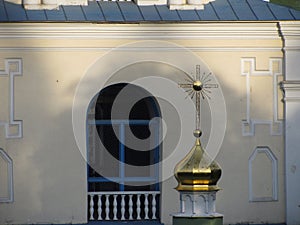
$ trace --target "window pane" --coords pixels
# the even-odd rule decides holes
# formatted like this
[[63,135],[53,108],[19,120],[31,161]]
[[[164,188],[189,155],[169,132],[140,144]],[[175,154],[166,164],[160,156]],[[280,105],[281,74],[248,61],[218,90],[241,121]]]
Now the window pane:
[[[126,182],[125,185],[125,191],[136,191],[137,189],[140,191],[156,191],[156,185],[152,184],[153,185],[145,185],[145,183],[141,182]],[[141,185],[139,186],[137,185]],[[138,186],[138,188],[136,187]]]
[[119,185],[118,183],[110,182],[103,182],[99,183],[98,181],[98,183],[94,182],[90,182],[88,185],[88,190],[89,192],[104,191],[119,191]]
[[92,177],[97,177],[101,176],[108,177],[119,177],[119,144],[116,138],[112,133],[113,131],[111,127],[109,126],[100,125],[96,127],[95,125],[89,125],[89,163],[90,167],[89,176]]

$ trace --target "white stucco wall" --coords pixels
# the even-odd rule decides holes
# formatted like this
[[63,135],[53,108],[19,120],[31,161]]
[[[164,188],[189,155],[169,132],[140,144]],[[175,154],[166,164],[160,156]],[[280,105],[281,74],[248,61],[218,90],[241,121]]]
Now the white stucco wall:
[[[217,210],[224,215],[224,223],[256,222],[280,223],[285,221],[284,168],[284,154],[283,135],[273,135],[270,130],[275,114],[281,119],[282,104],[278,101],[278,112],[274,112],[272,97],[274,93],[273,75],[279,73],[280,64],[270,64],[274,58],[280,60],[284,57],[281,50],[283,44],[278,32],[277,24],[268,23],[264,24],[239,23],[241,24],[129,25],[96,25],[66,24],[1,24],[0,61],[0,68],[4,69],[5,59],[13,58],[22,59],[23,67],[22,76],[15,77],[14,91],[15,95],[14,114],[15,120],[23,120],[23,138],[7,139],[4,128],[0,125],[0,148],[4,149],[13,160],[14,170],[14,203],[0,203],[0,223],[83,223],[87,221],[86,163],[79,149],[73,133],[72,112],[76,89],[82,78],[91,73],[100,80],[105,80],[103,76],[118,78],[122,75],[128,77],[131,67],[140,76],[149,75],[147,64],[135,67],[136,59],[150,60],[156,68],[152,70],[163,75],[171,79],[174,72],[183,71],[194,73],[194,63],[202,63],[216,76],[224,95],[227,113],[227,126],[224,141],[216,159],[224,170],[219,185],[222,189],[217,195]],[[268,146],[278,160],[278,201],[249,202],[248,165],[249,159],[257,146]],[[176,182],[173,177],[164,181],[162,185],[162,205],[161,210],[162,222],[168,225],[172,223],[170,214],[179,211],[179,195],[174,189]],[[9,83],[8,76],[0,76],[1,96],[0,121],[9,121]],[[242,121],[249,118],[259,120],[252,135],[242,131]],[[110,57],[112,48],[116,50],[114,54],[119,55],[104,68],[101,64]],[[248,94],[251,104],[247,109],[247,77],[248,72],[251,89]],[[193,55],[193,59],[176,57],[182,53]],[[203,121],[203,130],[210,130],[210,123]],[[209,135],[204,133],[203,142],[205,146]],[[133,58],[122,58],[125,50],[127,56],[131,53]],[[160,43],[155,46],[149,46],[149,39],[154,43]],[[114,48],[123,46],[123,50],[119,52]],[[78,119],[85,118],[85,114],[79,114]],[[19,27],[28,32],[19,33]],[[191,146],[188,146],[181,151],[188,151]],[[86,95],[83,99],[83,105],[87,102]],[[10,26],[10,34],[4,31]],[[133,47],[137,41],[139,48]],[[269,184],[273,180],[268,178]]]
[[285,22],[280,24],[284,35],[285,51],[285,63],[286,61],[285,72],[286,76],[282,88],[285,93],[285,111],[286,119],[285,128],[286,132],[285,141],[285,156],[286,162],[285,166],[286,176],[286,213],[287,223],[292,225],[300,223],[300,195],[299,190],[300,186],[299,182],[300,176],[299,167],[300,165],[299,161],[300,157],[299,148],[300,118],[299,114],[300,108],[300,81],[299,64],[300,50],[299,27],[299,23],[297,22],[291,23]]

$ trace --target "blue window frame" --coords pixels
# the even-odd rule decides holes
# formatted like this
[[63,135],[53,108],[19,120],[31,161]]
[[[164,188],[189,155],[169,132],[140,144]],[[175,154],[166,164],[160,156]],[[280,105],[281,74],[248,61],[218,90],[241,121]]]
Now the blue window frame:
[[[132,111],[130,118],[123,118],[111,119],[110,117],[112,104],[116,96],[120,90],[129,84],[122,83],[109,86],[100,92],[92,102],[89,108],[87,123],[88,145],[88,191],[159,191],[160,187],[159,182],[160,170],[159,165],[161,146],[159,143],[161,125],[158,120],[150,120],[156,117],[160,117],[160,112],[158,104],[153,96],[142,98]],[[149,149],[145,146],[146,151],[137,151],[132,149],[126,145],[126,136],[130,131],[141,139],[149,137],[149,125],[153,126],[151,130],[154,132],[149,139],[149,145],[156,147]],[[133,85],[129,85],[133,95],[136,95],[146,90]],[[142,168],[137,171],[129,170],[131,164],[137,168]],[[118,138],[114,135],[112,126],[119,133]],[[110,163],[108,158],[115,159],[114,163]]]

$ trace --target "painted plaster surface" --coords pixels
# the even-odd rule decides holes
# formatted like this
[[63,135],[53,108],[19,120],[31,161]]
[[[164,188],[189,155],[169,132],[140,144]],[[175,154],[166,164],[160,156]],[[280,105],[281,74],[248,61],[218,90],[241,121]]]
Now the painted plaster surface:
[[[0,148],[4,149],[13,161],[14,169],[14,203],[0,203],[0,223],[8,224],[27,223],[87,223],[87,188],[86,163],[78,147],[73,131],[72,110],[77,87],[83,77],[90,78],[90,85],[101,79],[110,82],[124,79],[129,81],[145,76],[150,76],[152,71],[155,75],[176,81],[185,73],[194,73],[194,68],[189,58],[173,57],[187,52],[212,71],[219,83],[225,98],[227,114],[227,126],[224,140],[216,159],[222,168],[223,174],[219,184],[222,189],[217,195],[217,212],[224,214],[224,224],[233,223],[250,222],[281,223],[285,221],[284,167],[284,147],[282,135],[272,135],[269,124],[260,123],[256,125],[253,135],[243,135],[243,121],[248,118],[275,122],[282,121],[283,105],[281,91],[274,100],[274,83],[268,71],[278,71],[278,67],[270,68],[270,60],[283,60],[282,48],[283,44],[277,32],[276,24],[217,25],[213,23],[214,31],[204,24],[180,26],[168,25],[119,25],[115,26],[105,25],[89,25],[83,28],[80,24],[70,25],[55,24],[49,25],[31,24],[13,24],[10,32],[1,36],[0,49],[0,69],[4,70],[5,59],[15,58],[22,59],[22,76],[14,80],[14,118],[23,121],[23,137],[18,139],[6,139],[5,130],[0,125]],[[278,181],[277,191],[278,201],[249,201],[248,165],[251,155],[258,146],[267,146],[277,159]],[[174,189],[176,182],[174,177],[162,181],[161,220],[166,225],[171,225],[171,214],[179,211],[179,195]],[[262,77],[251,77],[250,87],[251,113],[247,115],[247,86],[246,78],[242,72],[243,59],[251,59],[256,71],[262,71]],[[0,120],[5,121],[9,115],[9,89],[7,77],[0,76],[1,96]],[[208,143],[211,125],[209,108],[206,104],[203,116],[203,139],[204,147]],[[101,64],[109,55],[111,50],[123,46],[118,56],[105,65]],[[249,38],[247,31],[261,28],[263,34],[258,33]],[[264,161],[268,157],[263,157],[254,165],[265,168]],[[171,154],[173,150],[164,145],[163,155]],[[83,95],[82,100],[75,99],[84,105],[89,102]],[[181,150],[183,155],[193,146],[187,146]],[[7,29],[8,25],[2,23],[0,30]],[[262,197],[269,194],[268,190],[263,189]],[[192,65],[181,70],[179,65]],[[84,122],[86,115],[82,114],[79,118]],[[18,33],[18,30],[26,28],[27,32]],[[199,30],[195,38],[193,29]],[[279,79],[286,74],[282,70]],[[268,182],[272,184],[272,178],[267,177]],[[154,45],[149,47],[149,38]],[[131,47],[137,42],[140,47]],[[62,32],[63,28],[71,32]],[[170,60],[174,60],[174,64],[169,64]],[[240,31],[233,34],[231,30]],[[114,71],[109,74],[103,71]],[[278,107],[274,110],[275,101]],[[103,84],[99,83],[99,91]]]

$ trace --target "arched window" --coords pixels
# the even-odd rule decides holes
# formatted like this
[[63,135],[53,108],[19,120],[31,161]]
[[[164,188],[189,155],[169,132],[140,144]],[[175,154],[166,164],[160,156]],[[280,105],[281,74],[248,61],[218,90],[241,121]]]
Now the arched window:
[[[150,217],[156,219],[158,216],[159,197],[158,193],[160,189],[159,182],[160,169],[158,163],[160,159],[160,149],[159,138],[161,125],[156,118],[160,117],[160,111],[159,106],[155,98],[142,88],[131,84],[119,83],[107,87],[100,91],[98,95],[93,99],[89,107],[87,124],[88,144],[88,191],[91,193],[89,201],[95,201],[93,196],[96,192],[102,206],[106,204],[110,204],[110,208],[101,210],[100,217],[98,210],[91,208],[89,213],[93,218],[98,217],[108,219],[130,219],[130,209],[126,210],[126,206],[121,210],[120,205],[129,203],[132,199],[132,219],[141,219]],[[122,203],[123,194],[119,192],[140,193],[135,196],[129,193],[129,197],[124,197],[124,203]],[[146,205],[147,208],[153,209],[150,213],[148,209],[137,209]],[[118,101],[117,110],[114,109],[116,103]],[[113,205],[115,205],[115,217],[113,211]],[[114,196],[110,198],[108,193]],[[95,207],[94,202],[90,203]],[[109,199],[107,203],[105,198]],[[122,212],[118,212],[119,208]]]
[[3,202],[13,202],[13,162],[12,160],[4,150],[0,148],[0,203]]

